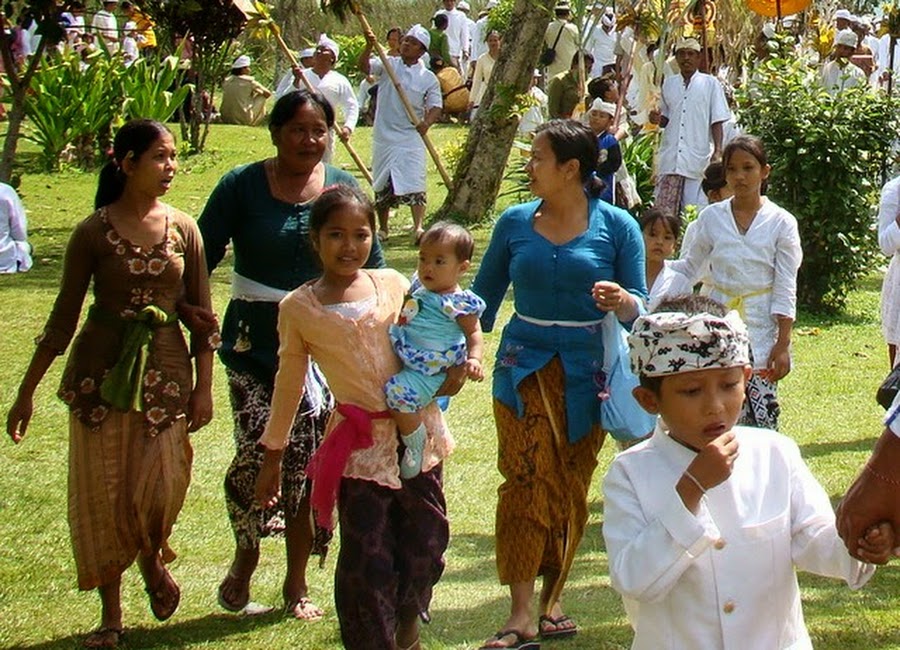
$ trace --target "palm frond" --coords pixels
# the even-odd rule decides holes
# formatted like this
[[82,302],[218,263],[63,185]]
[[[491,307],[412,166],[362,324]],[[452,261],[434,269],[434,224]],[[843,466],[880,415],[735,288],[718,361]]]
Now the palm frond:
[[320,5],[323,12],[332,14],[343,22],[349,14],[354,14],[359,12],[359,4],[354,0],[320,0]]
[[233,5],[243,16],[246,22],[244,28],[245,32],[253,38],[260,40],[265,40],[275,25],[274,24],[267,5],[261,0],[232,0]]

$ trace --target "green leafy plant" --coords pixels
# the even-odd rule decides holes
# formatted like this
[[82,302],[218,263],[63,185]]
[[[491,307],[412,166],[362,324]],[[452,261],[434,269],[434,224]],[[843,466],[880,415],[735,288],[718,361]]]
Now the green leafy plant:
[[34,73],[25,105],[25,111],[31,125],[26,137],[40,146],[42,163],[47,170],[58,169],[63,152],[68,148],[73,151],[71,158],[85,169],[93,166],[98,136],[108,134],[110,125],[121,113],[124,96],[122,81],[125,71],[119,58],[110,56],[104,52],[95,52],[85,64],[77,53],[68,52],[61,55],[55,64],[47,62]]
[[354,86],[358,86],[364,77],[357,64],[360,55],[365,48],[365,37],[361,35],[346,36],[339,34],[334,34],[330,36],[340,45],[340,57],[335,66],[336,70],[348,78]]
[[658,132],[643,132],[620,143],[623,161],[632,177],[643,206],[652,205],[654,196],[653,165],[654,153],[659,136]]
[[880,172],[900,132],[897,109],[886,95],[861,88],[851,88],[832,97],[821,88],[816,71],[795,59],[773,58],[762,65],[738,96],[741,108],[740,121],[747,131],[761,138],[765,144],[772,169],[767,192],[772,199],[795,215],[798,221],[804,256],[798,279],[798,299],[801,305],[815,311],[834,311],[844,307],[847,294],[872,266],[877,248],[873,227]]
[[179,107],[183,104],[193,87],[189,84],[182,84],[183,71],[179,69],[177,56],[168,56],[159,61],[151,59],[139,59],[128,69],[122,78],[125,99],[123,108],[126,119],[137,118],[154,119],[163,122],[168,121]]

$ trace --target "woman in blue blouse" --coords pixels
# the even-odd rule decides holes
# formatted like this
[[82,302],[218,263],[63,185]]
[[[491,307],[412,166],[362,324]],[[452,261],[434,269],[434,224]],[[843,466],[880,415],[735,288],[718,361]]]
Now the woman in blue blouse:
[[[336,184],[357,185],[353,176],[322,162],[329,132],[334,122],[334,110],[323,96],[300,90],[281,96],[270,115],[269,131],[277,153],[271,158],[239,167],[227,173],[217,184],[199,220],[210,273],[219,265],[230,241],[235,254],[231,296],[223,321],[220,357],[226,367],[233,414],[236,454],[225,476],[226,503],[236,542],[234,560],[218,591],[219,605],[231,611],[240,611],[250,603],[250,582],[259,558],[260,538],[284,529],[287,548],[287,567],[283,590],[286,612],[301,619],[316,619],[323,612],[309,599],[305,572],[310,553],[324,554],[328,538],[322,529],[313,530],[309,510],[309,491],[304,468],[320,442],[330,407],[330,396],[324,384],[309,380],[283,461],[282,494],[277,511],[263,511],[254,501],[255,482],[263,456],[257,444],[267,422],[278,357],[278,301],[290,291],[320,274],[318,259],[309,239],[308,219],[312,204],[325,187]],[[381,249],[376,241],[366,266],[384,267]]]
[[[498,435],[498,466],[505,480],[499,490],[496,520],[496,554],[500,583],[510,585],[511,616],[484,648],[525,647],[540,634],[543,639],[574,635],[578,628],[563,612],[559,598],[587,520],[587,492],[605,434],[600,427],[603,349],[599,321],[611,310],[626,325],[638,315],[639,303],[646,296],[643,243],[639,227],[629,214],[598,199],[604,184],[596,178],[597,142],[589,128],[572,120],[553,120],[538,128],[527,169],[531,190],[540,199],[510,208],[500,216],[472,289],[488,303],[481,322],[484,331],[490,332],[509,284],[513,285],[515,313],[503,331],[493,375],[494,414]],[[543,576],[537,625],[531,611],[537,575]]]

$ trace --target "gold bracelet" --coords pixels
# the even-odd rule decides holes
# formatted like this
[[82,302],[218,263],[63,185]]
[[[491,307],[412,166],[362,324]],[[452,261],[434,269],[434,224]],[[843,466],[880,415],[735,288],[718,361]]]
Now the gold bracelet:
[[701,492],[701,493],[705,495],[707,490],[703,486],[695,476],[686,469],[683,473],[683,475],[690,479],[696,486]]
[[866,470],[876,478],[884,482],[894,486],[900,487],[900,481],[887,477],[874,470],[869,463],[864,464],[864,469]]

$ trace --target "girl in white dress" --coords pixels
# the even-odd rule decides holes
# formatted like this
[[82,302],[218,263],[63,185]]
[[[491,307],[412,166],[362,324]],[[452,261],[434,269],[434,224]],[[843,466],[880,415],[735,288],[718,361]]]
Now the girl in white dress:
[[711,263],[711,297],[738,311],[748,326],[753,360],[753,374],[748,384],[741,424],[777,429],[779,410],[776,385],[791,369],[790,343],[792,326],[795,318],[797,273],[802,259],[802,252],[797,222],[791,214],[763,195],[770,169],[762,142],[753,136],[739,136],[726,146],[723,155],[727,183],[734,195],[727,200],[711,204],[701,212],[692,230],[693,238],[686,244],[682,259],[671,263],[672,268],[694,280]]
[[668,214],[659,208],[651,208],[644,211],[639,220],[645,247],[646,281],[649,293],[647,310],[653,312],[663,299],[691,293],[693,285],[687,277],[671,268],[669,259],[673,254],[682,230],[682,220],[680,216]]
[[882,329],[883,335],[888,345],[889,358],[892,369],[895,363],[897,345],[900,340],[900,175],[887,183],[882,190],[879,212],[878,236],[880,249],[886,256],[890,256],[891,260],[883,283],[881,309]]

